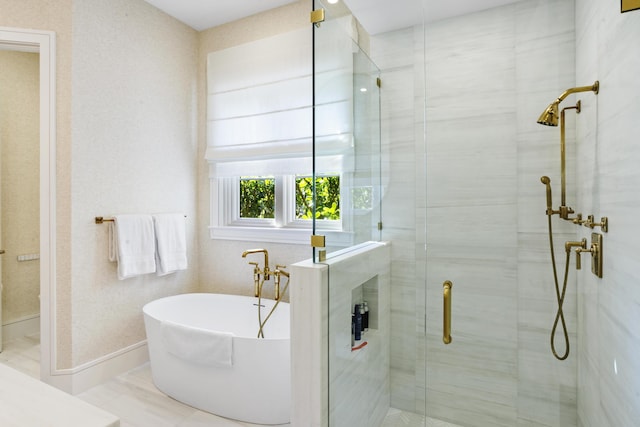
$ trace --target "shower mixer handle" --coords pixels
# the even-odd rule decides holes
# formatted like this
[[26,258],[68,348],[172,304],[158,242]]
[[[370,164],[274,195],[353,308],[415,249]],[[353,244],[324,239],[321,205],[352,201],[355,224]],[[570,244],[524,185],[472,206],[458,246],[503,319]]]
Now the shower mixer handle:
[[569,241],[565,242],[565,251],[570,252],[573,247],[581,248],[582,249],[586,249],[587,247],[587,240],[588,239],[584,238],[580,240],[582,241]]
[[598,245],[594,243],[592,243],[589,249],[584,248],[580,248],[576,249],[576,266],[577,270],[581,270],[581,253],[590,253],[594,259],[598,258],[599,255],[598,250]]
[[585,223],[588,220],[584,220],[582,219],[582,215],[583,214],[579,213],[574,218],[570,218],[570,219],[573,223],[577,225],[581,225]]
[[602,217],[600,222],[595,224],[595,220],[593,215],[589,215],[586,221],[583,223],[585,227],[588,227],[592,229],[596,227],[601,227],[602,231],[604,232],[608,232],[608,218],[606,217]]

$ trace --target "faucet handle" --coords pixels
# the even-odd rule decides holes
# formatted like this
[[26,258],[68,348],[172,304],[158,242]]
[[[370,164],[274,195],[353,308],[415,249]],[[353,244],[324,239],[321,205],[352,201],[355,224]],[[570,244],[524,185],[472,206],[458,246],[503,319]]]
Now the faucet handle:
[[283,275],[286,277],[289,277],[289,273],[286,272],[281,270],[287,267],[283,265],[276,264],[274,274],[275,295],[275,299],[278,300],[280,299],[280,276]]
[[567,218],[574,224],[579,225],[581,225],[588,221],[582,219],[582,215],[583,214],[579,213],[575,215],[577,216],[575,217],[571,218]]
[[602,232],[608,232],[608,218],[606,217],[601,217],[601,221],[598,223],[596,223],[593,215],[589,215],[587,220],[584,222],[584,226],[592,229],[596,227],[601,227]]
[[255,276],[260,274],[259,264],[256,262],[249,262],[248,264],[253,266],[254,277]]
[[597,245],[592,243],[589,249],[580,247],[576,249],[576,269],[579,270],[581,269],[581,253],[591,253],[593,257],[595,255],[597,256],[598,249]]

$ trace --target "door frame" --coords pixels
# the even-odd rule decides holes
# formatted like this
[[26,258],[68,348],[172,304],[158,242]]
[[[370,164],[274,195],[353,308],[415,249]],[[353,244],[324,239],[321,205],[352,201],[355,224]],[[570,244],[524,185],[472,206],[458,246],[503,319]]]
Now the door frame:
[[40,341],[41,345],[40,356],[40,379],[52,384],[56,373],[56,280],[56,110],[56,89],[55,32],[27,29],[0,27],[0,45],[15,50],[39,53],[40,112]]

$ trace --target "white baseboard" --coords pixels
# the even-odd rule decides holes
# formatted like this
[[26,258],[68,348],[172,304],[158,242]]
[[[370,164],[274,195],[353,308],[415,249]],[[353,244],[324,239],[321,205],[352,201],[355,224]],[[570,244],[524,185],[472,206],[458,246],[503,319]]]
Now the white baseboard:
[[43,381],[73,395],[76,395],[112,379],[117,376],[130,370],[140,366],[149,361],[148,349],[146,340],[131,346],[71,369],[57,370],[49,378],[42,378]]
[[40,332],[40,314],[36,314],[31,316],[27,316],[2,326],[2,342],[5,343],[25,336],[37,334]]

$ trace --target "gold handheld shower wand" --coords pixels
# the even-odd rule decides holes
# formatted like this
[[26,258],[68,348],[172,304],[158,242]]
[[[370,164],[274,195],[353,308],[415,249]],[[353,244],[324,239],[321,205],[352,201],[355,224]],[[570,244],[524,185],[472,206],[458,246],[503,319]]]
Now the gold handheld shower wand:
[[541,177],[541,181],[546,187],[546,201],[547,207],[546,214],[550,216],[559,213],[559,211],[554,211],[552,207],[552,196],[551,181],[549,177],[547,176],[543,176]]

